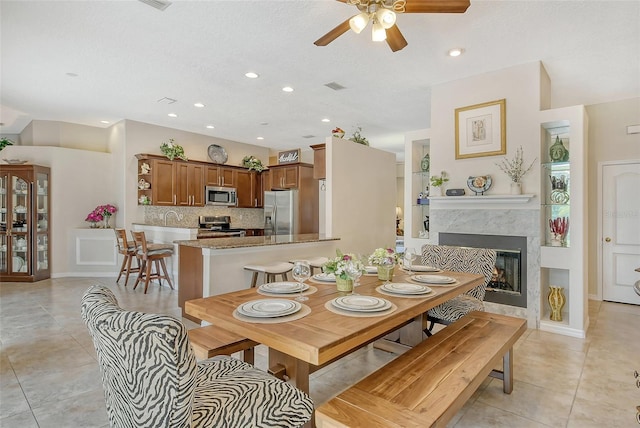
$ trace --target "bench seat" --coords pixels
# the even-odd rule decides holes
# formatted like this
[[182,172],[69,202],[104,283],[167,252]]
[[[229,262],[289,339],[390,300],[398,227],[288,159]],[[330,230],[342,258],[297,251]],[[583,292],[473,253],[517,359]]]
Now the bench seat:
[[197,359],[202,360],[221,355],[230,355],[236,352],[243,351],[243,360],[248,363],[254,364],[254,348],[258,343],[249,339],[240,336],[214,325],[210,325],[192,329],[188,331],[189,340]]
[[[518,318],[484,312],[472,312],[440,331],[321,406],[315,411],[317,428],[354,427],[444,427],[489,375],[503,379],[503,391],[510,394],[513,387],[512,365],[513,361],[512,348],[516,341],[526,330],[526,320]],[[493,370],[502,358],[503,371]]]

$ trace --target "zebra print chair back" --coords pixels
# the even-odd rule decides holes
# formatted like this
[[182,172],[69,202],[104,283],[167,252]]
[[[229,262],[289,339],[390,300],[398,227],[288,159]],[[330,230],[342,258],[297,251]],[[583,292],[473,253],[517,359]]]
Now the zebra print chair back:
[[456,321],[472,311],[485,311],[483,302],[487,286],[492,277],[496,259],[496,251],[491,249],[483,249],[460,247],[424,244],[422,248],[422,264],[433,266],[444,270],[466,272],[484,275],[484,281],[478,286],[461,295],[447,301],[427,311],[428,328],[423,331],[430,337],[435,323],[447,325]]
[[82,297],[82,315],[93,339],[100,366],[108,416],[111,427],[169,427],[173,428],[202,427],[230,428],[251,427],[299,427],[311,419],[313,404],[309,397],[294,387],[242,361],[225,356],[217,357],[197,363],[189,342],[186,327],[178,320],[169,316],[128,311],[120,308],[112,291],[104,286],[92,286]]

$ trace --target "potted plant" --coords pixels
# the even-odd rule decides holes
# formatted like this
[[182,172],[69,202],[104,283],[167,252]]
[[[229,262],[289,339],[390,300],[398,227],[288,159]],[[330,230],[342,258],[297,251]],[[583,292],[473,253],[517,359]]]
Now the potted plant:
[[398,254],[391,248],[378,248],[368,257],[368,262],[372,265],[377,266],[377,272],[379,280],[391,280],[393,276],[393,270],[398,261]]
[[333,137],[339,138],[343,138],[346,132],[339,127],[337,127],[333,129],[332,132]]
[[435,175],[430,177],[430,182],[432,187],[440,188],[440,192],[441,196],[443,196],[444,188],[444,184],[449,181],[448,175],[447,175],[446,171],[441,171],[441,175]]
[[323,273],[334,273],[336,280],[336,286],[339,291],[351,291],[353,287],[353,282],[346,273],[346,268],[349,263],[354,263],[359,267],[361,271],[365,271],[361,261],[356,255],[349,253],[343,253],[339,250],[336,251],[337,257],[329,260],[322,266]]
[[258,172],[262,172],[265,168],[260,159],[257,158],[252,155],[248,156],[245,156],[242,161],[242,165],[250,170],[254,170]]
[[0,151],[4,149],[6,146],[13,145],[13,143],[12,141],[8,139],[3,137],[4,138],[0,138]]
[[368,141],[365,137],[361,135],[362,128],[358,127],[354,132],[349,140],[363,145],[369,146],[369,142]]
[[500,164],[496,163],[500,170],[507,174],[512,181],[511,186],[511,194],[522,194],[522,188],[521,181],[523,176],[531,169],[537,158],[524,170],[523,150],[521,145],[517,150],[513,160],[504,159]]
[[173,142],[176,141],[172,138],[167,142],[163,142],[160,147],[161,150],[164,155],[171,160],[174,160],[174,158],[178,158],[185,161],[189,159],[185,156],[183,147]]

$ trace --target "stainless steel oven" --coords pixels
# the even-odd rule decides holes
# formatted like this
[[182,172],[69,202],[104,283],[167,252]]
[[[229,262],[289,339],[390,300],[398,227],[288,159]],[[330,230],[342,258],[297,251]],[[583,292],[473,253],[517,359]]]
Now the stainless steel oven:
[[237,206],[237,193],[235,188],[223,187],[205,186],[205,201],[206,205],[233,206]]

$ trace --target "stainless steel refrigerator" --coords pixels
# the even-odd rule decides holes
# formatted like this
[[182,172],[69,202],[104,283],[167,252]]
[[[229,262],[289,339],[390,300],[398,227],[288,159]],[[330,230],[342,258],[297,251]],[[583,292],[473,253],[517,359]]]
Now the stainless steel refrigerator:
[[284,190],[282,191],[265,191],[264,196],[264,213],[265,235],[284,235],[299,234],[301,229],[299,214],[299,199],[298,190]]

